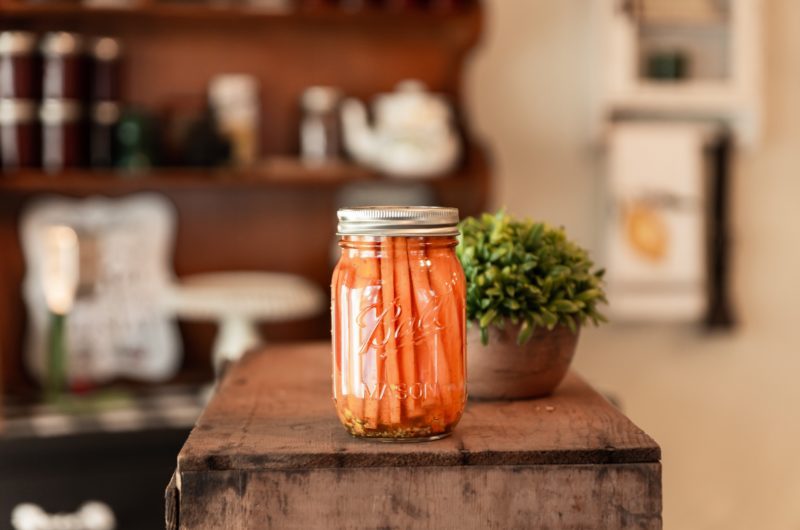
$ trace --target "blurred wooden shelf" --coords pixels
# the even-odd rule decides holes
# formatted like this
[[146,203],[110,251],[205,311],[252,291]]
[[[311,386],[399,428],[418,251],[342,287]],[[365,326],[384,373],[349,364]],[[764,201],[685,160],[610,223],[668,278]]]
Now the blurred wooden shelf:
[[277,171],[269,168],[252,170],[160,167],[140,172],[131,172],[114,169],[75,169],[53,174],[46,173],[41,170],[29,170],[3,175],[0,179],[0,192],[34,193],[39,192],[92,193],[123,193],[141,190],[163,190],[288,187],[299,188],[303,187],[320,188],[337,187],[347,183],[376,179],[373,174],[355,166],[309,168],[306,172],[298,168],[287,168]]
[[191,427],[199,415],[205,403],[205,387],[198,384],[182,385],[147,386],[140,384],[119,384],[82,396],[66,395],[61,403],[31,402],[25,399],[16,404],[9,400],[0,407],[0,439],[55,437],[108,432],[132,432],[156,429],[181,429]]
[[279,22],[283,23],[310,22],[370,24],[374,23],[409,24],[431,23],[440,24],[448,21],[472,19],[480,14],[477,6],[472,2],[458,9],[446,10],[431,10],[417,9],[401,11],[375,8],[355,10],[332,8],[304,9],[300,8],[280,9],[270,9],[253,6],[220,3],[156,2],[133,3],[119,6],[103,5],[94,6],[67,2],[43,2],[39,3],[16,1],[0,2],[0,15],[8,18],[25,19],[65,18],[70,19],[93,19],[140,20],[144,18],[155,20],[165,19],[170,21],[191,20]]
[[[71,31],[90,37],[109,34],[122,44],[120,99],[127,105],[150,113],[166,128],[181,116],[200,115],[206,105],[209,81],[223,72],[251,75],[259,86],[260,130],[259,153],[287,158],[298,152],[301,95],[310,85],[336,86],[343,94],[367,102],[406,79],[415,79],[452,101],[457,125],[469,147],[464,162],[450,175],[429,179],[390,178],[352,165],[310,169],[296,162],[275,161],[254,170],[157,168],[133,176],[113,170],[79,169],[51,176],[40,170],[0,175],[0,247],[4,252],[0,289],[0,395],[24,396],[35,388],[22,360],[26,315],[21,290],[26,265],[18,235],[20,219],[31,202],[49,194],[77,197],[97,195],[116,197],[144,191],[161,193],[174,205],[178,220],[172,264],[178,276],[218,270],[271,270],[297,273],[324,287],[329,285],[332,245],[336,228],[336,211],[342,200],[410,201],[422,196],[431,203],[458,207],[463,216],[480,214],[488,202],[492,174],[485,150],[475,145],[462,92],[464,63],[481,39],[484,13],[482,0],[465,0],[464,7],[450,11],[415,10],[411,11],[319,9],[269,11],[237,3],[137,0],[128,7],[92,6],[76,1],[0,0],[0,30]],[[180,323],[185,355],[181,374],[212,375],[208,353],[216,331],[212,323]],[[271,341],[323,338],[329,333],[329,320],[322,318],[263,329]]]
[[469,165],[449,175],[430,178],[394,178],[385,176],[352,164],[341,164],[325,166],[306,166],[290,159],[277,159],[260,167],[250,170],[226,168],[155,168],[139,173],[113,169],[75,169],[51,175],[40,170],[28,170],[0,175],[0,194],[62,193],[72,195],[85,195],[99,193],[118,195],[139,191],[228,190],[264,189],[269,190],[287,189],[291,190],[330,191],[349,185],[362,183],[383,184],[390,186],[427,185],[437,190],[463,184],[474,186],[486,178],[478,165]]

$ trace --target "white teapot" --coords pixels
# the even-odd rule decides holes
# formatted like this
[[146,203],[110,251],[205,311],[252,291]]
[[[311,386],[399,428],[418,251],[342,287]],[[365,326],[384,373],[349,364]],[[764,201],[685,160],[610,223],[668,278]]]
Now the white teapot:
[[373,103],[374,125],[370,126],[364,104],[356,99],[347,99],[342,106],[342,122],[345,146],[348,152],[358,163],[389,175],[401,177],[426,177],[442,175],[453,169],[461,154],[461,142],[453,121],[453,114],[449,103],[444,96],[428,92],[420,81],[405,81],[398,84],[394,92],[378,95]]

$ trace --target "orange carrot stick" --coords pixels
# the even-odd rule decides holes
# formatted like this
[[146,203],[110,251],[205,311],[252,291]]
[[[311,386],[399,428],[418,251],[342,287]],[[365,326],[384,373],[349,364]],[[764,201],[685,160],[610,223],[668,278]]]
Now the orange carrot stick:
[[398,309],[397,342],[401,373],[401,383],[405,397],[403,401],[407,415],[411,417],[417,416],[422,412],[419,402],[421,392],[417,383],[418,379],[415,358],[413,335],[414,320],[407,238],[399,237],[395,239],[395,294]]
[[[429,254],[432,265],[430,271],[433,284],[442,302],[442,318],[447,327],[443,331],[445,346],[445,353],[450,363],[453,400],[459,403],[463,401],[464,395],[463,385],[466,380],[465,353],[464,349],[465,317],[463,305],[465,285],[463,271],[458,263],[454,261],[449,250],[437,249]],[[455,415],[456,409],[451,411]]]
[[337,304],[342,322],[340,343],[341,347],[341,362],[340,383],[346,407],[351,417],[363,424],[364,420],[364,393],[362,381],[364,368],[362,362],[364,358],[361,351],[363,341],[361,328],[359,322],[361,302],[359,298],[365,283],[364,272],[365,265],[361,259],[348,257],[342,261],[342,268],[340,272],[340,283],[338,287]]
[[383,330],[380,318],[383,309],[380,293],[375,291],[380,279],[377,259],[373,257],[359,258],[354,260],[358,265],[354,287],[351,291],[356,297],[351,318],[354,334],[358,338],[353,356],[358,359],[360,366],[357,375],[357,381],[353,381],[362,400],[362,416],[366,427],[372,429],[377,428],[381,420],[380,405],[380,397],[382,384],[383,362],[380,352],[383,341]]
[[386,360],[385,358],[386,382],[388,386],[384,399],[388,399],[389,403],[390,423],[399,424],[402,419],[401,403],[398,394],[400,382],[400,370],[396,340],[394,276],[394,248],[393,237],[382,237],[380,262],[381,274],[381,288],[383,296],[383,316]]
[[331,288],[332,350],[332,364],[334,368],[333,387],[337,411],[342,417],[343,405],[348,398],[342,394],[342,358],[345,351],[343,341],[343,337],[341,321],[341,313],[342,305],[339,296],[342,276],[344,272],[341,260],[336,266],[333,272]]
[[439,327],[442,323],[439,306],[439,301],[432,289],[431,280],[425,265],[418,262],[427,262],[425,243],[415,242],[411,265],[410,267],[414,298],[418,320],[415,329],[415,341],[420,377],[425,389],[424,396],[424,405],[431,410],[433,414],[441,418],[440,407],[448,408],[451,400],[449,393],[450,374],[447,357],[443,353]]

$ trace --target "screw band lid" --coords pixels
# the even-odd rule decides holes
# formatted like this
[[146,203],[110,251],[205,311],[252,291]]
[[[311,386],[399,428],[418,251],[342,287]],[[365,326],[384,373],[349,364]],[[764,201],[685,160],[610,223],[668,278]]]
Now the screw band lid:
[[339,221],[337,234],[341,236],[353,235],[366,236],[458,236],[459,209],[448,207],[414,206],[369,206],[367,207],[343,208],[338,210],[337,215]]

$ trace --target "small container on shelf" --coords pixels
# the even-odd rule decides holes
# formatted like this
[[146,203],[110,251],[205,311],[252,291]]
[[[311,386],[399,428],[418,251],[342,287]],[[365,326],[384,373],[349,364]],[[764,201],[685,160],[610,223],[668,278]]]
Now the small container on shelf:
[[260,155],[259,148],[260,110],[258,80],[253,76],[245,74],[223,74],[213,77],[209,86],[209,100],[220,132],[230,143],[233,164],[240,167],[252,167]]
[[23,31],[2,31],[0,35],[0,98],[31,100],[37,98],[39,92],[37,86],[38,77],[37,72],[36,41],[36,35],[32,33]]
[[153,167],[156,161],[156,132],[158,128],[155,118],[145,111],[133,108],[128,108],[121,114],[116,132],[118,152],[115,167],[126,170],[129,176],[140,174]]
[[646,59],[646,78],[659,81],[677,81],[686,79],[688,75],[689,56],[681,50],[662,50],[652,52]]
[[93,40],[90,49],[90,54],[92,61],[92,70],[90,90],[91,102],[89,121],[89,166],[94,167],[112,167],[115,161],[115,138],[120,116],[120,61],[121,47],[118,40],[110,37],[103,37]]
[[3,171],[34,167],[38,166],[38,135],[36,119],[36,105],[34,101],[26,100],[0,99],[0,155]]
[[69,168],[80,167],[83,163],[84,138],[82,123],[82,109],[80,103],[74,100],[52,99],[47,99],[41,105],[39,114],[42,132],[42,167],[48,172],[54,173]]
[[321,164],[339,161],[342,152],[341,131],[339,116],[339,104],[341,100],[341,94],[339,90],[333,87],[319,86],[312,86],[304,91],[301,103],[303,114],[300,131],[300,137],[301,157],[304,162],[312,164]]
[[44,99],[75,100],[84,100],[84,75],[83,40],[80,34],[64,32],[52,32],[44,35],[41,42],[41,49],[43,60],[43,78],[42,93]]
[[120,104],[112,101],[101,101],[92,103],[89,125],[89,166],[97,168],[109,168],[113,166],[116,158],[116,132],[120,118]]
[[92,43],[90,49],[90,56],[92,60],[92,70],[90,96],[93,101],[119,101],[121,97],[120,61],[122,48],[118,39],[107,37],[98,37]]

